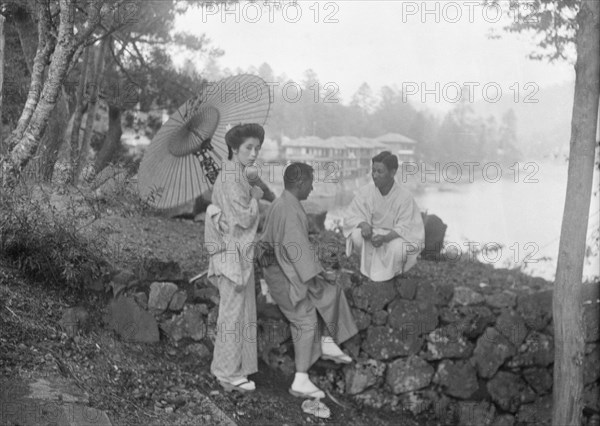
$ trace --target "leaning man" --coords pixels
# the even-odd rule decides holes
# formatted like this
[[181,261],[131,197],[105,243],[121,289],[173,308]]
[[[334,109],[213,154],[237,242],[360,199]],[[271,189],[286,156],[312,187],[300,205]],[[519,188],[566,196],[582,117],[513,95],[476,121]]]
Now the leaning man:
[[407,271],[416,264],[417,258],[424,245],[424,227],[420,210],[412,195],[394,179],[398,168],[398,158],[387,150],[372,158],[372,174],[373,182],[360,188],[344,215],[343,233],[346,238],[346,255],[350,256],[354,250],[361,255],[361,273],[374,281],[387,281]]
[[345,341],[357,333],[357,328],[352,318],[351,311],[341,286],[326,281],[321,275],[323,269],[317,257],[317,252],[309,240],[307,216],[300,202],[308,197],[313,188],[313,170],[311,166],[301,163],[292,163],[284,170],[284,190],[281,196],[274,201],[265,220],[264,230],[259,243],[259,262],[264,268],[263,272],[270,294],[290,323],[294,345],[296,373],[294,380],[289,391],[292,395],[306,398],[324,398],[325,394],[308,377],[308,368],[320,357],[339,363],[351,363],[351,358],[342,351],[337,344]]

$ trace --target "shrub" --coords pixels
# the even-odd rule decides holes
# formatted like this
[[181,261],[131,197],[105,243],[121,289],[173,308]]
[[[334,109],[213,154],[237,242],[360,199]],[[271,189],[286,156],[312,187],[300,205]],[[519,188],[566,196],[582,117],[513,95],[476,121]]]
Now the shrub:
[[81,194],[69,193],[60,195],[50,187],[38,184],[34,185],[21,182],[17,187],[10,191],[3,190],[0,194],[0,255],[16,265],[29,277],[49,283],[66,285],[73,288],[80,288],[86,281],[96,279],[108,270],[108,246],[103,236],[97,233],[85,233],[80,231],[99,217],[99,213]]

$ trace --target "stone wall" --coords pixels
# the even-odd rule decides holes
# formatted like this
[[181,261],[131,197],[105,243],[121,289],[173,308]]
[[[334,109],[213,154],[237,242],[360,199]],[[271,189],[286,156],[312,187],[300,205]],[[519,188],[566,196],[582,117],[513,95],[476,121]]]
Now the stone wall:
[[[321,360],[313,369],[313,378],[322,388],[347,394],[364,405],[421,416],[436,416],[443,424],[486,425],[550,424],[552,402],[553,358],[552,292],[506,289],[481,283],[478,288],[422,282],[414,278],[399,279],[382,283],[374,283],[351,271],[338,272],[337,284],[344,287],[360,333],[342,346],[357,362],[343,367]],[[585,287],[586,354],[585,359],[585,407],[586,423],[599,421],[600,352],[598,318],[600,312],[598,284]],[[283,322],[261,311],[259,315],[259,329],[263,334],[259,341],[259,351],[264,361],[288,374],[293,373],[291,339]]]
[[[349,269],[335,272],[335,283],[344,288],[360,333],[342,346],[356,361],[346,367],[320,360],[311,370],[311,377],[319,386],[331,392],[346,394],[361,404],[409,415],[436,417],[442,424],[489,425],[549,424],[552,404],[553,331],[551,290],[541,291],[504,285],[497,286],[471,280],[466,284],[431,282],[416,276],[375,284]],[[110,284],[115,297],[108,310],[106,320],[124,339],[153,343],[165,337],[176,347],[210,360],[215,334],[219,296],[217,290],[204,281],[189,286],[176,266],[158,265],[156,269],[164,274],[149,274],[141,278],[126,270],[114,276]],[[269,366],[291,376],[294,372],[292,336],[288,325],[276,305],[268,303],[260,290],[260,277],[257,273],[258,346],[259,357]],[[600,419],[600,334],[598,325],[600,284],[585,286],[585,413],[586,424],[597,424]]]

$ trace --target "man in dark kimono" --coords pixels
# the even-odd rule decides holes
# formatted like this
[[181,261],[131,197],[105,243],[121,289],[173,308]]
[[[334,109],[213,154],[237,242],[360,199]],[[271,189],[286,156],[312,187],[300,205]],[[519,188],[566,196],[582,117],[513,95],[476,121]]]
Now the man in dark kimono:
[[324,279],[321,274],[323,269],[318,259],[316,247],[311,244],[308,237],[308,220],[300,201],[306,199],[312,190],[313,170],[311,166],[301,163],[291,163],[284,172],[284,181],[285,189],[280,197],[274,201],[267,215],[262,236],[259,244],[263,252],[259,258],[270,293],[290,323],[295,353],[296,375],[289,392],[294,396],[316,398],[324,398],[325,394],[310,381],[307,372],[310,366],[320,357],[339,363],[351,363],[351,358],[336,345],[345,341],[358,332],[344,293],[341,287]]

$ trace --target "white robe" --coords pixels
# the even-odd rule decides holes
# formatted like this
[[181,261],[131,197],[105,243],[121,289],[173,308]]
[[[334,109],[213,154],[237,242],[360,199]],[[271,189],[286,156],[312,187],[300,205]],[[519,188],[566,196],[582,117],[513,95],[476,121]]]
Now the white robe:
[[[386,281],[397,275],[407,271],[415,265],[419,254],[423,250],[425,232],[420,210],[412,195],[395,181],[388,195],[383,196],[377,187],[372,182],[359,189],[355,197],[345,212],[343,229],[346,240],[346,253],[349,257],[353,250],[361,251],[361,273],[374,281]],[[374,235],[385,235],[394,230],[400,237],[375,248],[369,240],[365,242],[358,227],[361,222],[366,222],[372,226]]]

